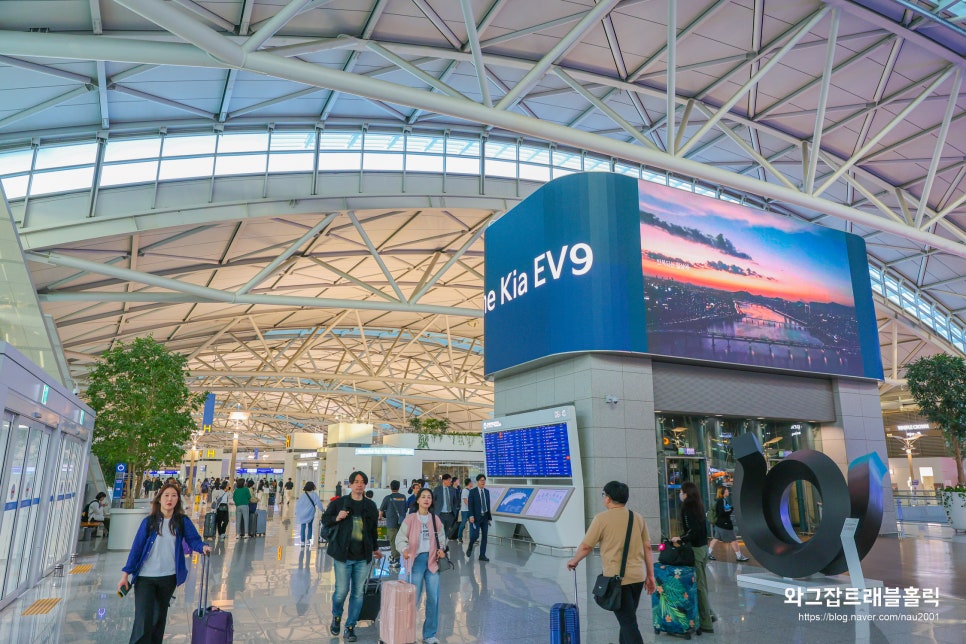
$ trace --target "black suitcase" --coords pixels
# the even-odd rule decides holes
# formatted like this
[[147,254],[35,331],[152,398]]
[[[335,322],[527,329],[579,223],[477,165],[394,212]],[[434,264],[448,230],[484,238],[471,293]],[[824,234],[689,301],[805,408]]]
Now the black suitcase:
[[555,603],[550,610],[551,644],[580,644],[580,636],[577,582],[576,569],[574,573],[575,585],[575,603]]
[[[368,620],[372,621],[377,619],[379,615],[381,603],[381,592],[382,576],[384,572],[385,557],[382,557],[382,565],[377,571],[374,558],[371,564],[365,584],[363,598],[363,603],[358,620]],[[375,571],[376,575],[372,575]]]
[[217,520],[215,511],[211,511],[205,514],[203,530],[203,539],[214,539],[216,532]]

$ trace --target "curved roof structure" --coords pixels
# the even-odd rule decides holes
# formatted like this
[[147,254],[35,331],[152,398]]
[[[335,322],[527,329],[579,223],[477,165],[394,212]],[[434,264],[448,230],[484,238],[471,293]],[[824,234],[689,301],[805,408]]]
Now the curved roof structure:
[[571,171],[616,171],[741,202],[864,236],[868,247],[888,381],[883,385],[884,407],[902,409],[901,365],[924,352],[966,350],[966,99],[963,94],[966,3],[945,1],[583,0],[221,0],[82,0],[43,2],[0,2],[0,180],[16,220],[45,312],[54,317],[70,367],[80,381],[93,358],[117,340],[148,333],[190,356],[194,387],[217,392],[221,419],[237,407],[251,412],[251,446],[271,445],[294,427],[315,431],[340,418],[367,418],[384,431],[402,430],[414,414],[446,416],[460,430],[475,430],[492,409],[492,386],[482,378],[482,246],[486,225],[543,182]]

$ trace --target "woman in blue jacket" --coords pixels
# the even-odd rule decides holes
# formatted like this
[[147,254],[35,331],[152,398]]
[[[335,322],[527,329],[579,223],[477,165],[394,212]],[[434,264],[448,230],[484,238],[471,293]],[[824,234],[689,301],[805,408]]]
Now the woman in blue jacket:
[[180,488],[174,484],[165,484],[153,500],[151,514],[143,520],[136,535],[118,587],[118,591],[127,591],[133,584],[135,591],[135,615],[130,644],[160,644],[163,639],[169,603],[176,587],[184,583],[187,575],[183,544],[187,543],[191,550],[209,555],[211,549],[202,539],[191,521],[185,514],[182,506]]

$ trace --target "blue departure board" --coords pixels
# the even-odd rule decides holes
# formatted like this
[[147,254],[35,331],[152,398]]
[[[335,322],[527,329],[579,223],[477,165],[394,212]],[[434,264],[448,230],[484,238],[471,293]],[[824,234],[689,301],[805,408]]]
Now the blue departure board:
[[486,472],[488,477],[549,478],[571,478],[572,472],[569,442],[566,422],[560,422],[516,429],[484,433],[484,444],[486,459]]

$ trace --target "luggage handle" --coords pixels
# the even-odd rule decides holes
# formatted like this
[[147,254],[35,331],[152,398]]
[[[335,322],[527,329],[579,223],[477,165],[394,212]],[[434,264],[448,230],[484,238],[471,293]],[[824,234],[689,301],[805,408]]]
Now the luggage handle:
[[[376,559],[374,556],[370,563],[367,578],[372,578],[376,567]],[[380,566],[380,573],[379,577],[380,579],[385,575],[381,574],[385,571],[385,566],[387,557],[384,555],[378,559],[381,559]]]
[[574,575],[575,593],[575,600],[574,604],[579,610],[578,593],[578,588],[577,573],[576,568],[573,571]]
[[210,584],[210,556],[202,553],[202,568],[200,576],[199,601],[197,612],[199,616],[203,616],[207,610],[208,600],[208,591]]

